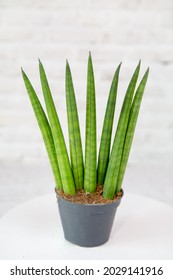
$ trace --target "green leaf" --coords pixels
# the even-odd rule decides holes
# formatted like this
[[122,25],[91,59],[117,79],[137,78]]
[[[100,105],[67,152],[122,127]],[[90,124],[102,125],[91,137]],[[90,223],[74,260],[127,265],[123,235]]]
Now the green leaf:
[[118,83],[119,77],[119,73],[121,65],[122,64],[120,64],[115,72],[110,90],[106,108],[106,112],[105,114],[102,132],[100,146],[98,159],[97,176],[97,183],[101,185],[103,185],[107,168],[109,160],[110,150],[111,139],[114,116],[116,100]]
[[84,184],[84,169],[83,160],[82,147],[80,131],[78,115],[74,89],[73,84],[70,68],[68,62],[66,64],[66,104],[67,108],[68,126],[69,135],[70,147],[71,162],[74,179],[76,188],[78,190],[82,189]]
[[119,119],[118,124],[115,135],[113,145],[109,162],[106,174],[103,191],[103,196],[106,198],[113,199],[115,193],[118,176],[121,160],[123,149],[126,131],[127,128],[130,111],[132,101],[139,73],[140,67],[140,61],[134,73],[127,90],[124,100]]
[[22,71],[23,78],[27,91],[28,95],[30,99],[31,104],[41,132],[45,145],[50,162],[54,176],[56,187],[61,189],[62,185],[58,163],[56,154],[52,135],[49,123],[39,100],[34,89],[31,84],[27,76],[23,70]]
[[86,132],[85,153],[85,161],[84,182],[84,188],[86,193],[91,192],[91,193],[95,191],[96,187],[96,114],[95,93],[95,87],[94,78],[93,67],[92,63],[91,54],[89,54],[88,64],[87,85],[87,94],[86,115]]
[[51,93],[47,79],[42,63],[39,61],[40,78],[44,97],[45,102],[49,120],[52,133],[55,146],[55,148],[58,160],[58,163],[60,171],[62,182],[64,192],[68,194],[73,195],[75,194],[75,187],[73,177],[69,160],[65,143],[61,127],[57,113],[55,107]]
[[139,85],[134,98],[130,112],[129,121],[126,134],[122,157],[118,177],[116,189],[116,192],[114,193],[118,193],[121,189],[123,179],[127,164],[130,152],[133,139],[134,135],[134,133],[137,121],[141,103],[143,95],[147,81],[149,72],[149,70],[148,68],[144,76]]

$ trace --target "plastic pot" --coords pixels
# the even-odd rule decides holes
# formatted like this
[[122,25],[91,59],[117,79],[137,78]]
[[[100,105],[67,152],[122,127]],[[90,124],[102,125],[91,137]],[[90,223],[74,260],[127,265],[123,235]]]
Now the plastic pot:
[[119,200],[106,204],[83,204],[75,203],[68,201],[57,195],[58,206],[65,239],[69,241],[74,244],[85,247],[93,247],[101,245],[107,242],[110,236],[111,231],[115,216],[117,208],[120,204],[121,198]]

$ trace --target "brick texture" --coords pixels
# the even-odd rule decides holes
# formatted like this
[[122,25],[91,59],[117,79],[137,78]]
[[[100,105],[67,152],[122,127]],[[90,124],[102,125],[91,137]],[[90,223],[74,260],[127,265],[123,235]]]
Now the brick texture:
[[86,81],[86,67],[88,51],[92,52],[96,80],[98,143],[99,142],[106,100],[113,73],[119,62],[123,62],[120,81],[116,119],[118,116],[123,96],[133,70],[140,59],[142,59],[142,72],[150,65],[150,75],[139,118],[131,154],[129,162],[135,164],[141,163],[154,164],[163,164],[172,163],[173,159],[173,20],[173,0],[147,0],[122,0],[97,0],[93,1],[69,0],[34,0],[0,0],[0,161],[46,161],[47,157],[37,125],[21,78],[20,67],[22,66],[32,81],[42,101],[39,79],[37,57],[41,58],[45,66],[59,114],[66,140],[67,140],[67,129],[65,109],[64,84],[65,58],[69,60],[72,70],[76,92],[80,118],[83,143],[85,136],[85,103]]

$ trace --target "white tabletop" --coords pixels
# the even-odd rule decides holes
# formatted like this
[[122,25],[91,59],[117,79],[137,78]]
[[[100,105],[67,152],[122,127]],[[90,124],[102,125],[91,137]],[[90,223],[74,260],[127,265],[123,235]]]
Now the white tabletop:
[[72,244],[64,239],[56,201],[55,194],[47,195],[37,198],[22,204],[10,211],[0,219],[0,259],[41,259],[93,259],[173,259],[173,208],[160,202],[137,195],[125,193],[116,215],[110,239],[107,243],[101,246],[93,248],[83,248]]

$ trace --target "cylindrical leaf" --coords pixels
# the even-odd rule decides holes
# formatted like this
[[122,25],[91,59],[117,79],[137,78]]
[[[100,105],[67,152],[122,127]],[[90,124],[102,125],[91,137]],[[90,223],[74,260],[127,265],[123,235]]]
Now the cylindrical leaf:
[[22,73],[24,81],[32,107],[34,112],[40,129],[45,145],[50,162],[54,176],[56,185],[56,187],[61,189],[62,187],[62,183],[59,170],[57,158],[53,140],[51,129],[46,116],[39,100],[34,89],[31,84],[27,76],[22,69]]
[[86,115],[86,133],[85,154],[85,161],[84,182],[84,188],[86,192],[94,192],[96,188],[96,114],[95,93],[95,89],[94,76],[92,62],[91,55],[89,55],[88,64],[87,86],[87,94]]
[[47,79],[43,66],[41,62],[39,62],[40,78],[42,86],[43,93],[47,111],[50,124],[54,142],[58,160],[58,163],[60,171],[62,182],[64,192],[68,194],[73,195],[75,194],[75,187],[73,177],[69,160],[65,143],[61,127],[57,113],[55,107],[51,93]]
[[113,199],[115,192],[118,175],[122,154],[124,143],[126,131],[127,128],[130,111],[132,101],[139,72],[140,68],[140,63],[139,63],[134,73],[127,90],[124,100],[119,119],[118,124],[115,135],[113,145],[109,162],[106,174],[103,191],[103,196],[106,198]]
[[119,73],[121,64],[120,64],[117,69],[114,75],[108,98],[104,120],[102,132],[100,146],[98,159],[97,176],[97,183],[101,185],[103,185],[107,168],[109,159],[112,130],[115,108],[117,92]]
[[134,134],[135,129],[137,121],[141,103],[147,80],[149,71],[149,69],[148,69],[145,74],[139,85],[134,98],[130,112],[129,121],[126,134],[125,140],[122,157],[118,177],[116,189],[115,193],[118,193],[121,189],[121,187],[123,179],[127,164],[130,152]]
[[76,189],[78,190],[82,189],[84,184],[84,169],[83,160],[82,147],[80,131],[78,115],[74,89],[73,84],[70,68],[68,62],[66,64],[66,103],[67,107],[68,127],[69,135],[70,149],[71,163]]

